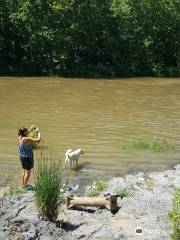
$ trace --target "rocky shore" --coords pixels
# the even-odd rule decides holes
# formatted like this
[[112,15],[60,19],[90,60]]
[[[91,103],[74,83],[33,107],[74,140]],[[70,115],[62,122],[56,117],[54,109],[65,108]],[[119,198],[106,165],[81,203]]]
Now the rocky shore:
[[[127,196],[122,198],[118,197],[118,205],[119,209],[116,213],[112,213],[106,209],[100,209],[88,207],[83,207],[72,210],[68,210],[64,204],[62,207],[57,222],[53,223],[48,221],[43,221],[38,219],[38,213],[35,204],[33,191],[29,191],[25,193],[11,196],[1,197],[0,200],[0,240],[51,240],[57,240],[61,239],[68,240],[75,240],[79,239],[84,240],[117,240],[121,239],[136,240],[153,240],[170,239],[172,228],[169,220],[167,216],[168,212],[172,209],[173,190],[174,186],[180,188],[180,165],[176,165],[173,170],[167,170],[163,172],[155,172],[147,175],[142,172],[134,175],[126,175],[124,178],[118,177],[109,180],[106,189],[100,193],[101,196],[108,193],[115,194],[124,189],[128,192]],[[85,195],[89,189],[88,185],[84,186],[84,191],[82,192],[81,184],[71,185],[65,193],[65,195],[73,193],[80,195]]]

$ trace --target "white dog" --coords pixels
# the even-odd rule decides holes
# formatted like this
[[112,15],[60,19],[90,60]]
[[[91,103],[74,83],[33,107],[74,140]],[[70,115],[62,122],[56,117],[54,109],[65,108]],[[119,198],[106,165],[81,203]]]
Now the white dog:
[[78,164],[78,161],[81,154],[84,154],[84,151],[82,149],[78,149],[74,151],[71,149],[70,149],[66,151],[65,156],[65,169],[69,163],[69,167],[70,169],[73,165]]

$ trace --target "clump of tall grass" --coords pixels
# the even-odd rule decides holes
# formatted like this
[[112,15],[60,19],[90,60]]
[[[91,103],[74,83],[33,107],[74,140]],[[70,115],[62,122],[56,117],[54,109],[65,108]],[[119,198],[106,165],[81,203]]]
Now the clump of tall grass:
[[151,140],[141,139],[141,138],[136,141],[137,142],[124,144],[120,147],[125,150],[148,150],[153,152],[157,152],[170,151],[175,150],[175,144],[169,143],[165,138],[163,139],[157,139]]
[[55,221],[57,218],[59,211],[59,209],[63,201],[62,190],[62,170],[60,162],[55,160],[55,159],[52,155],[50,156],[42,156],[41,154],[41,157],[39,161],[38,160],[38,164],[35,176],[35,197],[37,206],[39,210],[39,218],[46,220]]
[[90,196],[95,196],[99,195],[100,192],[104,190],[107,186],[107,181],[101,180],[102,179],[97,179],[91,188],[90,191],[88,191],[87,195]]
[[168,213],[168,215],[171,221],[173,228],[172,240],[179,240],[180,238],[180,189],[175,189],[175,192],[173,200],[173,210]]

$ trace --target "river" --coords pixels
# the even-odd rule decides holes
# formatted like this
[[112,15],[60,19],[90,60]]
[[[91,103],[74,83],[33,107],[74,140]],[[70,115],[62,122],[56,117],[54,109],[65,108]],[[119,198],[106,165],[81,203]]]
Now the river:
[[[133,172],[141,170],[148,171],[157,171],[165,169],[177,163],[180,159],[180,78],[148,78],[116,79],[69,79],[45,77],[0,77],[0,136],[1,140],[0,149],[0,170],[1,186],[9,180],[16,178],[21,170],[18,153],[17,129],[22,126],[29,126],[33,124],[37,125],[41,132],[43,141],[41,149],[35,151],[36,156],[42,151],[55,153],[60,161],[64,162],[64,155],[66,150],[70,148],[75,149],[80,148],[84,149],[85,155],[80,158],[81,169],[75,174],[80,174],[84,172],[98,176],[120,176],[129,172]],[[168,141],[176,145],[177,151],[157,153],[146,151],[125,151],[120,148],[120,144],[133,142],[140,138],[149,139],[160,139],[164,138]]]

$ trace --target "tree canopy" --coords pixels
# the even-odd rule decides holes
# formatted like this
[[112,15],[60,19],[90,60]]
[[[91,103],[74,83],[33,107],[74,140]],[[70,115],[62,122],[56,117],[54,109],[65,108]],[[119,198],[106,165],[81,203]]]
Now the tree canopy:
[[0,74],[6,74],[13,73],[36,74],[81,76],[99,76],[103,75],[122,76],[133,76],[137,75],[142,76],[153,75],[180,76],[180,0],[85,0],[1,0],[0,5]]

